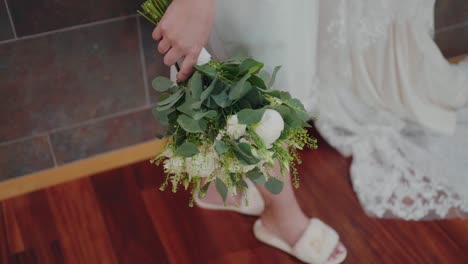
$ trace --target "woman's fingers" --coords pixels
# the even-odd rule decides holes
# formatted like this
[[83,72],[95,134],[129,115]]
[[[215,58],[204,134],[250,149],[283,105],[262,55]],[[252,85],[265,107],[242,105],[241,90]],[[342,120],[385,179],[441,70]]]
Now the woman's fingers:
[[168,52],[171,47],[171,43],[169,42],[167,38],[163,38],[159,43],[158,48],[159,53],[164,55],[165,54]]
[[155,27],[155,28],[152,33],[152,37],[155,41],[159,41],[161,40],[163,36],[162,37],[162,32],[160,26],[159,26]]
[[177,48],[173,47],[168,51],[164,57],[164,64],[168,66],[171,66],[175,64],[179,59],[183,57],[183,54]]
[[179,72],[178,72],[177,76],[177,80],[182,81],[184,81],[188,79],[193,72],[193,67],[197,62],[197,57],[193,55],[188,55],[190,56],[185,57]]

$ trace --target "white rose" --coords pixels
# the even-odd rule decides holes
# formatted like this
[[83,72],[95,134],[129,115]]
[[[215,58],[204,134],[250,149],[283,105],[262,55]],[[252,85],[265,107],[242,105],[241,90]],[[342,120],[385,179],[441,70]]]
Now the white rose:
[[237,115],[231,115],[227,120],[227,128],[226,132],[228,136],[229,136],[233,139],[237,140],[238,139],[245,134],[246,129],[246,125],[240,124],[239,124],[238,120]]
[[280,114],[276,111],[271,109],[267,109],[264,113],[261,120],[255,128],[255,131],[264,142],[267,148],[271,148],[273,143],[279,138],[284,128],[284,122]]

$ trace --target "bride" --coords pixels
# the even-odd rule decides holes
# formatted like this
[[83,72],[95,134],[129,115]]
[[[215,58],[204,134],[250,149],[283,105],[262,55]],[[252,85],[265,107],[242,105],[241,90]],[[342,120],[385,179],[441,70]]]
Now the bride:
[[[354,157],[350,171],[354,189],[363,207],[369,215],[377,217],[395,217],[414,220],[468,216],[468,106],[466,102],[468,94],[468,62],[450,65],[444,58],[433,41],[433,10],[435,0],[360,0],[356,1],[336,0],[297,0],[291,1],[269,0],[174,0],[165,16],[153,33],[153,38],[159,42],[158,51],[164,55],[164,62],[170,66],[183,57],[184,61],[177,78],[183,81],[189,76],[203,46],[208,45],[213,55],[221,60],[236,55],[248,55],[264,62],[269,72],[277,65],[283,65],[276,83],[277,88],[288,90],[293,96],[301,99],[311,113],[320,116],[315,125],[324,138],[342,154]],[[290,183],[280,195],[274,197],[260,187],[248,189],[253,201],[248,207],[222,207],[214,191],[198,203],[201,207],[215,209],[229,209],[260,216],[254,227],[254,234],[259,240],[287,252],[308,263],[340,263],[346,255],[346,250],[333,230],[318,219],[309,219],[298,206]],[[238,198],[231,197],[229,203],[234,204]]]

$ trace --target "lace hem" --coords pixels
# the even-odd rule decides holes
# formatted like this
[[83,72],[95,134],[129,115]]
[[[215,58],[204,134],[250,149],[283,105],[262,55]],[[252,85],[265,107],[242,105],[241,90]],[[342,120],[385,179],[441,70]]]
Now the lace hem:
[[[404,146],[406,140],[396,132],[385,129],[374,129],[365,134],[358,136],[342,129],[338,129],[322,121],[317,124],[321,134],[326,136],[330,143],[345,153],[349,151],[353,158],[351,169],[351,178],[354,188],[363,207],[368,215],[383,218],[401,218],[407,220],[424,220],[457,217],[468,218],[468,199],[457,193],[448,186],[439,182],[433,181],[434,177],[427,177],[425,173],[409,162]],[[351,147],[347,144],[352,137],[354,142]]]

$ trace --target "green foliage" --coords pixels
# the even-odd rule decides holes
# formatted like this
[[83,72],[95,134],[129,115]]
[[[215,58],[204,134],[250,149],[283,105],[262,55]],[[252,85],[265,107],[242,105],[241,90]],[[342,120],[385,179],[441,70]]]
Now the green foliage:
[[254,182],[258,184],[264,184],[266,181],[266,179],[263,173],[257,168],[256,168],[253,170],[248,172],[246,175],[249,178]]
[[255,110],[251,109],[243,109],[237,113],[238,120],[240,124],[244,124],[247,125],[255,124],[260,122],[265,110],[266,109],[259,109]]
[[228,145],[221,141],[217,140],[215,142],[215,149],[217,152],[217,153],[221,155],[229,151],[230,149],[229,145]]
[[174,84],[171,80],[165,77],[159,76],[160,77],[156,77],[152,82],[153,89],[159,92],[164,92],[170,89]]
[[197,147],[194,143],[189,142],[185,142],[185,143],[178,147],[175,153],[175,155],[177,155],[183,157],[191,157],[199,153],[199,151]]
[[215,185],[217,190],[223,199],[224,203],[226,201],[228,190],[226,185],[221,179],[217,178],[215,182]]
[[270,177],[266,183],[264,184],[265,188],[273,194],[278,194],[282,191],[284,186],[284,182],[274,177]]

